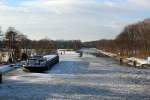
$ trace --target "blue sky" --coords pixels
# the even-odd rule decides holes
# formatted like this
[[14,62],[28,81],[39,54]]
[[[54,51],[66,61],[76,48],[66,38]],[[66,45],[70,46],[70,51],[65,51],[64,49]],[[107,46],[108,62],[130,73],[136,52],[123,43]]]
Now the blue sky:
[[20,5],[20,3],[24,0],[8,0],[6,1],[9,6],[16,6]]
[[150,17],[150,0],[123,0],[125,1],[119,0],[0,0],[0,24],[4,32],[10,26],[14,27],[18,30],[27,35],[29,38],[34,39],[48,38],[56,40],[57,39],[62,39],[66,40],[75,39],[79,39],[83,41],[97,40],[105,38],[108,39],[112,39],[116,37],[123,29],[126,25],[140,21]]

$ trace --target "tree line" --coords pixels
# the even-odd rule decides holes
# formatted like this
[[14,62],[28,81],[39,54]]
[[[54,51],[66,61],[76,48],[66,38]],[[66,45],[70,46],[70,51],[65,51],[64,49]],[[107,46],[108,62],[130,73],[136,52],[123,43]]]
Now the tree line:
[[76,50],[81,48],[81,44],[82,44],[80,40],[67,40],[69,41],[61,40],[56,40],[56,41],[46,38],[38,40],[33,40],[29,39],[26,35],[17,30],[13,27],[9,27],[6,32],[2,35],[2,32],[0,35],[1,39],[0,44],[0,49],[1,53],[3,51],[8,51],[9,53],[9,58],[10,56],[11,60],[16,61],[18,59],[22,59],[22,56],[31,56],[30,52],[29,54],[29,51],[34,50],[35,53],[36,51],[36,54],[41,55],[41,54],[43,55],[45,54],[56,53],[56,49],[74,49]]
[[110,52],[115,53],[121,56],[130,57],[134,57],[132,56],[137,57],[144,58],[148,56],[150,56],[150,19],[144,19],[146,20],[142,21],[126,26],[123,30],[115,39],[111,40],[104,39],[102,40],[97,41],[96,46],[99,49]]

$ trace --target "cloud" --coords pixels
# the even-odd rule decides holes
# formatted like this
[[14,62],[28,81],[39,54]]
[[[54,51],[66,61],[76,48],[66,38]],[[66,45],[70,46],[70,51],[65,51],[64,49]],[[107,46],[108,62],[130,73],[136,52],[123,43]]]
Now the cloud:
[[30,1],[28,0],[23,2],[22,1],[21,6],[26,7],[33,9],[39,9],[37,10],[42,9],[44,11],[54,12],[57,13],[61,13],[65,12],[70,11],[76,7],[78,5],[86,4],[87,3],[91,3],[91,1],[89,0],[82,0],[84,1],[78,0],[38,0],[34,1],[36,0],[32,0]]
[[138,6],[139,7],[150,8],[149,4],[150,6],[150,0],[129,0],[129,3],[131,3]]
[[110,38],[114,37],[118,34],[120,33],[124,26],[136,21],[140,19],[140,20],[150,16],[146,14],[143,13],[148,13],[149,11],[142,7],[145,6],[145,7],[149,4],[148,0],[125,0],[123,3],[122,0],[67,0],[24,0],[17,2],[19,0],[15,0],[14,4],[12,4],[12,0],[11,1],[11,3],[6,0],[1,0],[0,3],[0,25],[2,26],[3,30],[6,30],[8,26],[13,26],[17,29],[26,34],[31,38],[34,39],[38,39],[46,37],[46,36],[52,39],[80,39],[85,41],[88,40],[95,40],[103,38]]

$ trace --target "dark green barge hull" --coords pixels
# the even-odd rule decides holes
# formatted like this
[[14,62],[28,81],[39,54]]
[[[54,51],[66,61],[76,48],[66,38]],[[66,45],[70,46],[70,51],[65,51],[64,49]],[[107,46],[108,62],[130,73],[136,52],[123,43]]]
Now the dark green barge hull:
[[29,71],[30,72],[41,73],[51,69],[55,64],[59,63],[59,56],[57,56],[52,59],[48,61],[47,62],[46,64],[42,66],[43,65],[39,66],[24,66],[25,70]]

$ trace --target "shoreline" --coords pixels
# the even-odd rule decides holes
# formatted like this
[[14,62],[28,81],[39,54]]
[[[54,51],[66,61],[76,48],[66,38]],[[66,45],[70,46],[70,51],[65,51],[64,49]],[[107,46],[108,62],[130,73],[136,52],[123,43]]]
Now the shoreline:
[[113,53],[107,52],[101,50],[97,50],[97,52],[96,56],[99,57],[109,57],[114,59],[118,61],[119,61],[120,64],[125,64],[131,67],[142,68],[148,68],[149,69],[150,68],[150,64],[147,60],[143,59],[141,59],[133,57],[127,58],[119,56],[118,55]]

